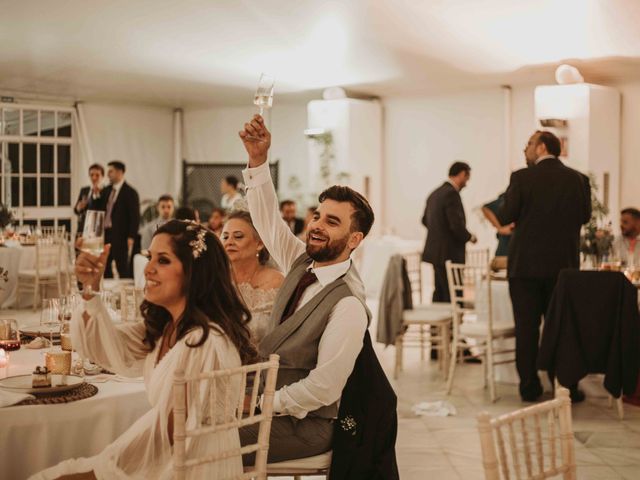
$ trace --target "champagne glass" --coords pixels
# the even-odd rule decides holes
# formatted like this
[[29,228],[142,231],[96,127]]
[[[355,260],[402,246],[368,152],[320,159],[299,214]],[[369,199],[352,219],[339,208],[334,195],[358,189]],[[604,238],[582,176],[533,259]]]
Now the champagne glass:
[[[104,230],[105,212],[103,211],[89,210],[86,213],[81,245],[80,250],[95,256],[99,256],[103,253],[104,247]],[[92,290],[91,286],[86,286],[84,294],[85,293],[92,295]]]
[[261,117],[265,108],[272,108],[275,78],[263,72],[260,77],[257,89],[254,98],[254,103],[259,109]]
[[41,325],[47,326],[51,342],[50,349],[51,351],[53,348],[53,333],[55,329],[60,326],[59,311],[60,311],[58,299],[44,299],[42,308],[40,321]]

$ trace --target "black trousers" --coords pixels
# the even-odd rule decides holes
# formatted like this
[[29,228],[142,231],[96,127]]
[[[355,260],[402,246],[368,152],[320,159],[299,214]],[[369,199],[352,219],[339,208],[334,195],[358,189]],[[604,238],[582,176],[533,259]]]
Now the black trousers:
[[509,278],[509,288],[515,321],[516,339],[516,365],[520,380],[520,394],[524,396],[533,395],[540,391],[541,385],[537,372],[536,362],[538,353],[541,319],[545,315],[557,280],[557,276],[548,278]]
[[434,290],[432,298],[432,302],[450,302],[450,295],[448,282],[447,278],[446,267],[444,264],[433,264],[434,276]]
[[110,228],[105,231],[105,244],[111,243],[111,248],[105,269],[104,278],[113,278],[112,261],[115,261],[117,270],[120,278],[133,278],[130,268],[127,239],[125,238],[123,244],[121,239],[114,238]]

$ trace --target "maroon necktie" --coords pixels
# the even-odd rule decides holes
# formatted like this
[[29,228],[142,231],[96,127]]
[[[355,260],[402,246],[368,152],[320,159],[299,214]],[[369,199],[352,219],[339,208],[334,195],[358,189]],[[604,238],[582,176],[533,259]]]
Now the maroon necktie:
[[297,307],[304,292],[308,286],[314,283],[317,279],[316,274],[308,270],[307,270],[300,279],[296,288],[288,302],[286,307],[281,318],[280,323],[282,323],[291,316],[295,312]]

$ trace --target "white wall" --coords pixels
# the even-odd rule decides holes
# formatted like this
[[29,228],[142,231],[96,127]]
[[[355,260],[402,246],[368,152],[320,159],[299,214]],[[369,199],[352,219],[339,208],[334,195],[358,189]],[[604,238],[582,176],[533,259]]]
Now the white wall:
[[495,247],[495,231],[481,216],[478,207],[494,198],[506,189],[509,176],[503,149],[504,135],[504,97],[500,88],[463,93],[428,97],[385,99],[385,149],[386,231],[410,239],[425,239],[426,230],[420,223],[427,196],[447,179],[448,170],[453,161],[460,160],[469,163],[472,169],[470,182],[461,194],[467,217],[468,229],[479,237],[479,245]]
[[[83,105],[88,136],[95,162],[102,164],[106,168],[108,162],[116,159],[126,163],[126,179],[138,192],[141,200],[148,199],[157,199],[160,195],[171,191],[173,183],[173,114],[170,108],[119,104],[97,104],[89,103]],[[78,156],[79,160],[76,170],[80,176],[80,185],[87,185],[89,161],[85,156]]]
[[621,91],[622,95],[621,149],[620,194],[620,204],[622,208],[633,206],[640,209],[640,81],[632,84],[613,85]]
[[[229,107],[212,109],[187,109],[184,113],[184,156],[189,162],[202,163],[246,163],[247,157],[238,135],[243,126],[256,112],[255,107]],[[291,175],[296,175],[304,182],[308,173],[307,144],[303,132],[307,124],[306,102],[298,104],[287,104],[277,105],[265,115],[267,123],[272,133],[271,161],[280,160],[280,194],[282,198],[293,194],[288,187],[288,181]]]

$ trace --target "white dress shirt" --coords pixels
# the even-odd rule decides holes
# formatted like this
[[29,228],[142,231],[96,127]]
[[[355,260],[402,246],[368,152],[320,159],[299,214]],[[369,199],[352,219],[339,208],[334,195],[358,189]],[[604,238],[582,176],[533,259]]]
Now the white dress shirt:
[[[361,302],[354,295],[340,300],[331,311],[327,325],[319,343],[317,364],[307,377],[276,391],[274,398],[274,412],[291,415],[301,419],[309,412],[339,400],[346,382],[352,371],[357,357],[362,347],[364,334],[368,323],[366,311]],[[295,236],[280,215],[278,201],[269,170],[268,163],[258,167],[244,169],[243,174],[247,191],[247,199],[253,223],[268,251],[284,273],[288,273],[293,263],[306,249],[306,244]],[[309,268],[319,279],[306,289],[296,309],[299,309],[326,286],[346,273],[351,264],[351,258],[343,262],[317,268],[314,261]]]

